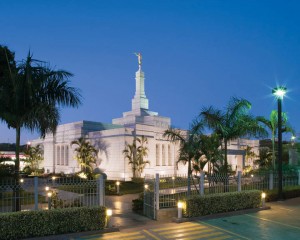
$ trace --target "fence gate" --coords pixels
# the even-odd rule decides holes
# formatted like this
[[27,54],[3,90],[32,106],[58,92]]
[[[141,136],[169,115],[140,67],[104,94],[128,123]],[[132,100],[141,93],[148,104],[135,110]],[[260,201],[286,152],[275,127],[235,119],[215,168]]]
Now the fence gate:
[[143,214],[147,217],[151,219],[156,219],[156,210],[155,212],[156,206],[155,187],[155,180],[154,176],[146,175],[145,178],[144,183],[145,181],[144,190],[144,197]]

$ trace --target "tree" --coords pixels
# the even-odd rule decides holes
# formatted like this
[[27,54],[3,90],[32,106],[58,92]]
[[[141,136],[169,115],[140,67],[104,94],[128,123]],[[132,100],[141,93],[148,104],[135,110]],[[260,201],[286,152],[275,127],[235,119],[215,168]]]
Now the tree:
[[[148,155],[148,150],[147,146],[144,145],[148,144],[148,142],[147,138],[143,136],[142,135],[140,139],[139,137],[134,137],[132,144],[130,144],[126,143],[125,148],[123,151],[124,158],[127,159],[132,168],[133,178],[141,177],[141,175],[147,163],[148,165],[150,161],[146,161],[144,160]],[[138,142],[139,146],[136,146]]]
[[199,116],[206,125],[209,128],[222,139],[222,148],[224,151],[224,172],[228,174],[228,162],[227,158],[228,146],[228,141],[236,139],[240,137],[253,136],[262,136],[266,134],[264,128],[259,125],[255,118],[248,114],[251,107],[251,103],[245,99],[241,99],[232,97],[229,102],[228,106],[223,111],[216,109],[211,106],[207,108],[203,108]]
[[[257,117],[257,121],[261,123],[271,132],[272,148],[272,165],[274,170],[275,168],[275,139],[278,129],[278,114],[277,110],[272,110],[269,119],[264,118],[266,117],[261,116]],[[289,132],[295,135],[295,132],[293,128],[288,124],[288,120],[287,115],[286,113],[282,112],[282,132]]]
[[84,173],[87,178],[93,178],[93,169],[96,164],[97,160],[97,154],[98,152],[94,146],[88,141],[84,138],[82,137],[78,139],[71,142],[71,146],[75,145],[77,146],[74,150],[76,153],[76,157],[75,157],[81,167],[82,172]]
[[271,153],[269,148],[267,147],[261,147],[260,149],[259,147],[259,152],[258,159],[254,160],[254,163],[258,165],[260,167],[258,168],[263,168],[270,169],[272,166],[272,153]]
[[[16,150],[15,173],[15,181],[19,182],[19,171],[20,161],[19,157],[21,128],[25,128],[34,131],[38,131],[43,138],[46,133],[55,132],[57,126],[59,121],[59,106],[65,106],[78,107],[81,103],[79,91],[75,88],[69,86],[69,78],[74,75],[64,70],[55,70],[50,68],[49,64],[32,58],[32,54],[29,52],[26,59],[15,65],[14,54],[5,47],[0,46],[1,59],[5,59],[2,63],[5,70],[0,79],[0,99],[1,103],[0,114],[0,119],[7,123],[8,127],[16,130]],[[19,196],[16,196],[16,203],[15,210],[20,211]],[[16,191],[16,195],[20,194]]]
[[27,159],[23,160],[27,165],[30,169],[30,171],[36,174],[38,169],[39,169],[39,164],[42,160],[43,162],[43,149],[42,149],[40,144],[39,144],[35,146],[29,146],[25,151],[26,158]]
[[191,193],[192,166],[193,162],[195,166],[199,166],[198,171],[202,170],[206,162],[200,165],[201,152],[199,147],[201,138],[200,138],[203,127],[201,122],[194,122],[190,130],[186,134],[180,130],[171,128],[166,130],[164,133],[164,137],[166,137],[174,142],[179,142],[180,144],[179,154],[179,158],[177,162],[183,162],[184,164],[188,163],[188,184],[187,195],[189,196]]

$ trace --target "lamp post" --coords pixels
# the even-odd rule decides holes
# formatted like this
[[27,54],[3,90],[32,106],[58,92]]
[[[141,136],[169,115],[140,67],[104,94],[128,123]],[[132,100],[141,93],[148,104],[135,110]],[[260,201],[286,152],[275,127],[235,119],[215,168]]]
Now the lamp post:
[[278,199],[281,200],[283,199],[282,190],[282,102],[283,98],[286,93],[286,87],[284,87],[280,86],[273,89],[272,92],[277,99],[278,107]]

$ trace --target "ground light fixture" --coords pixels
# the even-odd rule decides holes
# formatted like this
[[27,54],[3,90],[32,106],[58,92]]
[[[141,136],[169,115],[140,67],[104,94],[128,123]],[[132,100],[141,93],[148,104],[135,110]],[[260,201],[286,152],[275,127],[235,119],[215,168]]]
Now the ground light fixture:
[[52,194],[52,193],[50,190],[47,194],[48,200],[48,210],[52,209],[51,208],[51,202],[52,198],[51,200]]
[[117,190],[117,194],[119,194],[120,181],[118,181],[116,182]]
[[145,190],[148,190],[149,186],[150,185],[146,184],[144,186]]
[[45,187],[45,191],[47,191],[48,192],[50,188],[47,186]]
[[287,91],[287,88],[282,86],[278,86],[280,87],[277,87],[272,90],[272,94],[276,97],[278,105],[278,199],[281,200],[283,199],[282,190],[282,101]]
[[265,205],[266,193],[264,192],[263,191],[261,195],[262,203],[262,207],[265,207]]
[[22,177],[20,180],[20,183],[24,183],[24,179]]
[[107,222],[107,227],[111,227],[111,223],[110,222],[112,214],[112,209],[108,209],[106,210]]
[[182,218],[182,214],[183,202],[179,201],[177,204],[178,210],[178,219],[181,219]]

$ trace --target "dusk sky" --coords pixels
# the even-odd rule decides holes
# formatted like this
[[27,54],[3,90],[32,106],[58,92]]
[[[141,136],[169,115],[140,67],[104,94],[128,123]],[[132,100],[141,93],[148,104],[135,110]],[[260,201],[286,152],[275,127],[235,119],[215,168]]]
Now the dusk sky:
[[[251,114],[269,117],[271,110],[277,109],[277,105],[271,93],[273,87],[284,84],[288,90],[288,95],[283,102],[283,111],[287,112],[291,125],[300,133],[300,1],[232,0],[225,1],[203,0],[141,0],[137,1],[125,0],[116,1],[112,0],[40,1],[0,0],[0,44],[8,46],[10,50],[15,51],[17,60],[23,60],[30,49],[36,59],[47,61],[58,69],[68,70],[75,75],[71,80],[71,85],[80,88],[84,103],[77,109],[61,109],[61,123],[85,120],[111,123],[112,118],[122,117],[122,113],[131,109],[131,101],[135,91],[135,73],[138,69],[137,59],[133,52],[141,52],[143,56],[142,68],[145,73],[145,88],[150,110],[171,118],[173,126],[187,129],[192,121],[199,113],[203,107],[213,106],[221,109],[225,107],[231,96],[242,97],[252,102]],[[4,123],[0,123],[0,142],[15,142],[15,131],[8,129]],[[22,144],[37,137],[37,133],[32,134],[23,130],[22,135]]]

